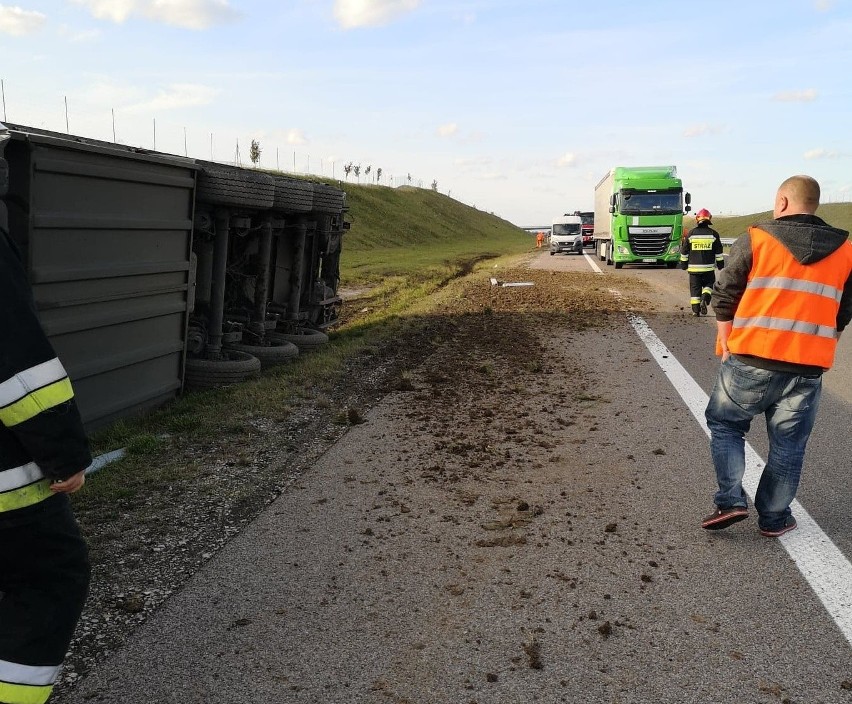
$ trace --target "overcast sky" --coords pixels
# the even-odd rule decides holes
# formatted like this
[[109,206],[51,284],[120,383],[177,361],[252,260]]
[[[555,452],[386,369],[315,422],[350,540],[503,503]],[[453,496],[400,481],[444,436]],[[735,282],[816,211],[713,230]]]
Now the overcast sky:
[[69,0],[20,0],[20,4],[0,4],[0,74],[6,99],[1,121],[66,131],[79,135],[121,142],[188,156],[234,162],[237,153],[246,166],[252,138],[262,145],[261,166],[344,177],[344,163],[361,164],[361,183],[382,169],[382,184],[436,184],[441,192],[521,225],[539,225],[566,211],[592,208],[594,185],[612,165],[676,165],[695,206],[717,213],[741,214],[770,209],[778,182],[795,173],[810,173],[822,183],[824,200],[852,200],[852,0],[571,1],[567,0]]

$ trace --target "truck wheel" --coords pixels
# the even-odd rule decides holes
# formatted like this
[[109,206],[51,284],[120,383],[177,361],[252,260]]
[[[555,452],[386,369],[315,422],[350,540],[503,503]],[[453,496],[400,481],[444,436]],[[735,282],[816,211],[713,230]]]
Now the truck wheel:
[[272,207],[274,200],[274,182],[271,176],[236,167],[200,161],[201,168],[197,175],[196,198],[199,202],[211,205],[226,206],[241,208],[266,209]]
[[317,349],[328,342],[329,339],[327,335],[321,331],[308,328],[299,328],[295,331],[290,333],[276,332],[269,333],[267,337],[271,341],[291,343],[297,347],[300,352],[309,352]]
[[313,195],[313,210],[318,212],[335,214],[339,213],[343,210],[345,203],[345,193],[341,190],[326,184],[319,183],[315,185]]
[[666,267],[669,269],[675,269],[678,263],[677,261],[669,261],[667,262],[666,263]]
[[554,256],[555,253],[551,251],[550,254],[550,256]]
[[259,375],[261,370],[261,363],[257,358],[244,352],[234,350],[222,349],[222,359],[215,360],[187,357],[185,365],[184,380],[186,388],[199,390],[212,388],[234,384]]
[[269,344],[263,345],[254,345],[238,343],[227,346],[229,349],[243,352],[251,355],[257,358],[260,362],[263,369],[273,366],[286,363],[299,355],[299,348],[295,345],[286,341],[268,340]]
[[622,269],[624,264],[624,262],[614,262],[614,265],[615,269]]
[[274,188],[273,209],[290,213],[297,213],[310,212],[313,206],[314,192],[314,184],[310,182],[278,176],[273,176]]

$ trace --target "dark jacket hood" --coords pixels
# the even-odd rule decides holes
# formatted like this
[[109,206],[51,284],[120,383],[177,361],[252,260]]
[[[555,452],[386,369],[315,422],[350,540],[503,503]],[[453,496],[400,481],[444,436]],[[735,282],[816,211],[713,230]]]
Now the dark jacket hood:
[[817,216],[803,214],[783,217],[779,219],[759,223],[755,226],[765,231],[782,243],[801,264],[812,264],[820,261],[834,252],[848,240],[849,235],[847,231],[830,226]]

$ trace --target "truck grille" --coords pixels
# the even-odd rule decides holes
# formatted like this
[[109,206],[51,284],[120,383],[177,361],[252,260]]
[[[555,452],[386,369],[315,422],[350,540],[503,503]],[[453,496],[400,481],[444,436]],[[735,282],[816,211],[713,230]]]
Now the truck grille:
[[635,256],[644,257],[650,257],[661,256],[665,254],[671,238],[671,227],[650,227],[646,228],[639,227],[628,229],[628,240],[632,251]]

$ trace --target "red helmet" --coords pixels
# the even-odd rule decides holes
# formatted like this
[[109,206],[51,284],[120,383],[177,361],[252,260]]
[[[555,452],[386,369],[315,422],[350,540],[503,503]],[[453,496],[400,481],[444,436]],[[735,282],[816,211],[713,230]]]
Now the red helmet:
[[709,221],[713,218],[709,210],[702,208],[695,214],[695,218],[696,222]]

